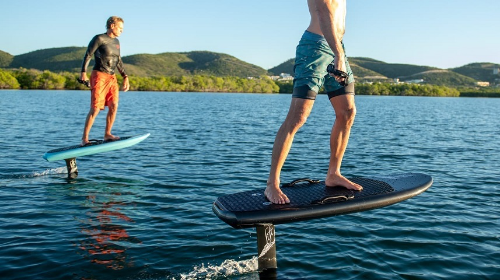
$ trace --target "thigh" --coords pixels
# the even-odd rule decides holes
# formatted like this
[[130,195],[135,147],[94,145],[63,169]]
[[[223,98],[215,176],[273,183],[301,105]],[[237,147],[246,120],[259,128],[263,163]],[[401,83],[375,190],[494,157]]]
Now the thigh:
[[330,101],[334,109],[336,114],[342,114],[347,111],[350,111],[355,109],[355,96],[351,94],[344,94],[346,95],[341,95],[331,98]]
[[105,105],[107,90],[103,81],[102,75],[98,75],[100,73],[94,70],[91,75],[90,81],[91,83],[91,108],[93,108],[103,110]]
[[[328,64],[332,62],[334,58],[324,46],[320,43],[307,41],[303,42],[301,42],[297,48],[294,70],[294,89],[293,96],[300,98],[314,99],[323,85],[325,76],[328,72],[326,71]],[[311,91],[316,94],[312,94],[308,91]]]
[[351,83],[346,86],[341,86],[337,89],[333,91],[328,91],[327,94],[329,99],[331,99],[337,96],[344,95],[354,95],[355,93],[355,83]]
[[119,86],[115,77],[109,81],[109,86],[107,90],[106,99],[106,106],[117,105],[119,100]]
[[292,99],[288,113],[287,118],[288,121],[294,122],[298,122],[305,121],[305,120],[310,114],[312,110],[314,103],[315,100],[311,99],[293,98]]

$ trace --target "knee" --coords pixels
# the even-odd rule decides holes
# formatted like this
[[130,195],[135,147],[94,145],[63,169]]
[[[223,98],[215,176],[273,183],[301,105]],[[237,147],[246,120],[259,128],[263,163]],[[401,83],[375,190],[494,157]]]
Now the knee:
[[109,111],[116,111],[118,108],[118,103],[110,103],[108,106]]
[[306,122],[308,118],[308,116],[304,114],[299,114],[297,115],[293,115],[288,117],[285,123],[289,130],[296,131],[303,126]]
[[340,112],[337,112],[336,115],[336,119],[346,124],[346,126],[350,126],[349,127],[353,125],[356,113],[356,107],[354,106],[346,108]]
[[91,108],[89,111],[88,115],[93,118],[94,118],[99,114],[100,110],[96,108]]

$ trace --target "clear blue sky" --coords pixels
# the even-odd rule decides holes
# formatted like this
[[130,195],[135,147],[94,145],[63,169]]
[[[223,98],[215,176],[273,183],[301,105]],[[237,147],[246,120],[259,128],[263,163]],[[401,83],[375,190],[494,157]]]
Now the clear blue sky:
[[[125,19],[124,32],[120,38],[122,56],[143,53],[156,54],[164,52],[184,52],[196,50],[203,50],[226,53],[245,61],[268,69],[294,57],[296,44],[309,22],[309,17],[306,0],[175,0],[137,1],[123,0],[117,1],[9,0],[1,3],[2,13],[0,17],[0,50],[16,55],[47,48],[77,46],[86,46],[94,35],[105,32],[105,20],[113,14]],[[491,62],[500,64],[500,0],[405,0],[348,0],[347,29],[344,40],[348,56],[367,57],[391,63],[402,63],[449,68],[461,66],[473,62]]]

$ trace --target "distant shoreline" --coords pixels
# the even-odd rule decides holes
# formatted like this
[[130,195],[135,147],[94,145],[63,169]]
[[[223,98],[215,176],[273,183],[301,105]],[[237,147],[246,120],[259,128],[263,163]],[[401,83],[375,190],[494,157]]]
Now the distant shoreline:
[[[277,79],[292,76],[295,62],[293,57],[272,68],[266,69],[249,63],[227,54],[208,51],[191,51],[189,52],[168,52],[156,54],[139,54],[123,56],[122,58],[129,76],[144,78],[163,77],[173,80],[177,77],[205,76],[219,78],[231,76],[243,79],[250,77],[257,79],[265,76]],[[355,74],[357,82],[375,82],[390,83],[394,82],[417,83],[444,86],[452,88],[472,88],[481,87],[494,88],[500,85],[500,64],[485,62],[475,62],[459,67],[447,69],[442,69],[431,66],[394,63],[389,63],[366,57],[349,57],[349,62],[352,70]],[[86,47],[63,47],[43,49],[15,56],[0,51],[0,71],[18,71],[22,69],[28,69],[42,72],[49,71],[53,73],[79,73],[83,57],[86,51]],[[255,89],[253,83],[238,81],[236,85],[230,83],[229,88],[216,83],[215,87],[209,84],[209,91],[242,91],[240,87],[246,87],[251,92],[273,92],[274,89],[259,89],[258,84]],[[162,85],[156,84],[153,88],[160,90],[169,90],[172,85],[166,84]],[[177,91],[189,91],[193,89],[178,88]],[[198,90],[199,85],[188,86]],[[68,89],[72,86],[63,86]],[[179,86],[180,82],[174,82]],[[150,88],[150,84],[145,86]]]
[[[266,76],[262,76],[255,78],[246,78],[231,76],[222,77],[203,75],[192,75],[188,76],[166,76],[144,77],[130,76],[130,91],[178,92],[209,92],[232,93],[290,93],[294,90],[292,81],[276,81]],[[358,83],[356,85],[356,95],[419,96],[460,97],[500,97],[500,87],[474,88],[455,88],[443,86],[418,83],[382,83],[378,82],[370,83]],[[30,69],[6,70],[0,69],[0,89],[43,90],[89,90],[85,86],[77,82],[78,74],[69,72],[55,73],[48,71],[42,71]],[[118,74],[117,80],[121,85],[122,79]]]
[[[488,92],[482,92],[464,91],[455,96],[453,95],[418,95],[384,94],[368,94],[356,92],[356,95],[361,96],[402,96],[425,97],[454,97],[458,98],[462,97],[473,98],[500,98],[500,92],[486,93]],[[166,91],[144,90],[131,90],[127,92],[145,92],[143,91],[152,92],[177,93],[218,93],[241,94],[287,94],[289,95],[293,93],[284,92],[270,93],[248,92],[240,92],[218,91]],[[9,89],[1,88],[0,92],[5,91],[63,91],[85,91],[89,89]],[[320,95],[327,95],[323,92],[319,92]]]

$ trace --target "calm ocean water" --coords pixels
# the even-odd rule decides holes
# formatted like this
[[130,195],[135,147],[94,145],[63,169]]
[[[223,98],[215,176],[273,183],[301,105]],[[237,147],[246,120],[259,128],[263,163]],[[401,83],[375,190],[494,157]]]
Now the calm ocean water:
[[[77,159],[80,173],[78,178],[68,181],[64,161],[48,163],[41,156],[48,150],[79,143],[88,106],[88,91],[0,91],[0,151],[0,274],[3,279],[258,279],[256,237],[254,229],[235,230],[223,223],[212,213],[211,204],[220,195],[265,187],[274,136],[284,118],[290,102],[290,95],[128,92],[122,94],[114,134],[125,136],[152,133],[147,140],[131,148]],[[349,176],[384,175],[405,172],[423,172],[434,177],[434,184],[428,191],[412,199],[385,208],[354,214],[276,226],[279,279],[500,279],[500,118],[498,114],[500,99],[492,99],[356,96],[358,112],[343,164],[343,174]],[[320,96],[306,125],[298,133],[282,174],[282,183],[301,177],[324,179],[329,157],[328,137],[335,117],[326,96]],[[102,138],[106,112],[101,112],[91,132],[92,138]]]

